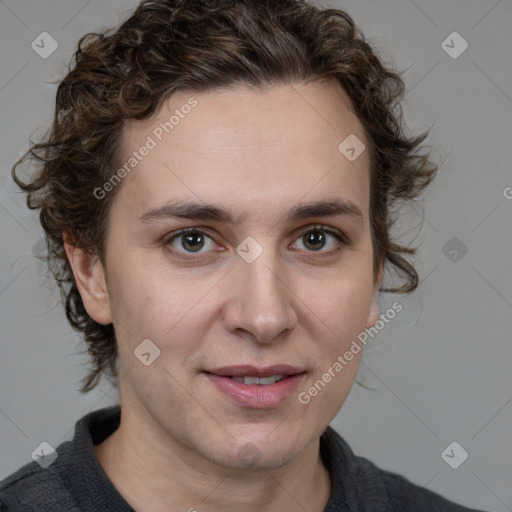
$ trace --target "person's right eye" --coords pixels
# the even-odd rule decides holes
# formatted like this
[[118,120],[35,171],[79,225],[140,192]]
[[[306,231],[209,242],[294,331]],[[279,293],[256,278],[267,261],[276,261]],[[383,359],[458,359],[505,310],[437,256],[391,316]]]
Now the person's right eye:
[[[206,233],[196,228],[185,228],[171,235],[165,243],[168,246],[172,247],[173,252],[177,252],[180,257],[190,258],[184,254],[201,254],[208,251],[201,250],[204,248],[208,249],[208,245],[210,245],[210,249],[215,247],[215,243],[211,237]],[[209,240],[210,244],[207,243]]]

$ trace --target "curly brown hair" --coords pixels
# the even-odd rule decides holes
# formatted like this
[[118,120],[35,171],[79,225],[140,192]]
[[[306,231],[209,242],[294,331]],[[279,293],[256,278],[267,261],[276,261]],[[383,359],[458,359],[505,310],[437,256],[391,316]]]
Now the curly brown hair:
[[[75,330],[82,333],[92,364],[80,390],[83,394],[93,389],[104,375],[112,382],[118,379],[116,339],[113,324],[102,325],[94,321],[85,309],[64,249],[64,233],[70,234],[76,246],[86,249],[105,261],[104,245],[108,213],[118,187],[103,200],[96,200],[93,191],[110,179],[117,168],[120,136],[127,120],[143,120],[155,113],[165,99],[177,91],[203,91],[235,85],[258,88],[326,80],[339,84],[348,95],[370,141],[371,169],[370,213],[375,270],[387,263],[403,278],[402,284],[381,291],[405,293],[413,291],[418,286],[418,273],[405,256],[413,255],[416,249],[398,244],[391,235],[397,205],[416,198],[434,177],[437,167],[430,160],[430,155],[419,151],[428,131],[414,138],[404,136],[402,113],[399,102],[404,96],[404,83],[397,72],[384,65],[349,15],[338,9],[322,9],[300,0],[144,0],[117,30],[87,34],[81,38],[68,73],[58,86],[53,124],[45,140],[34,144],[13,166],[12,177],[26,194],[29,209],[40,209],[40,221],[45,232],[48,267],[58,283],[67,318]],[[37,172],[28,183],[16,176],[17,167],[28,159],[36,163]]]

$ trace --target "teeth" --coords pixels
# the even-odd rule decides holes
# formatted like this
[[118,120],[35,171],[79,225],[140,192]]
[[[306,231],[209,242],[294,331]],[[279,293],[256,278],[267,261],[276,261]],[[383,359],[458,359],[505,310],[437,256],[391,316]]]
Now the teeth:
[[260,385],[264,385],[273,384],[282,379],[283,379],[284,376],[282,375],[273,375],[275,376],[271,376],[263,378],[259,378],[259,383]]
[[243,377],[244,384],[249,385],[253,385],[260,384],[260,379],[257,377]]
[[236,376],[231,377],[238,382],[243,383],[247,385],[266,385],[273,384],[283,379],[285,375],[275,375],[261,378],[250,376],[242,377]]

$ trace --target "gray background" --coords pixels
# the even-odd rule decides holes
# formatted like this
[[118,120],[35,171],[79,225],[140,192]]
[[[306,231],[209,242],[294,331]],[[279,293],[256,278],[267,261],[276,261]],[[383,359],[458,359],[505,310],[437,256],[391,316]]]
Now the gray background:
[[[481,509],[497,511],[512,510],[512,377],[512,309],[511,234],[512,188],[512,2],[508,0],[350,0],[320,4],[344,8],[379,49],[381,57],[403,71],[408,91],[402,108],[411,134],[433,127],[427,143],[437,148],[434,157],[441,165],[437,181],[427,192],[424,203],[408,211],[403,229],[421,245],[418,261],[422,284],[412,296],[382,296],[383,311],[398,299],[405,309],[375,337],[365,355],[359,378],[375,392],[355,386],[333,425],[345,437],[355,452],[455,501]],[[40,136],[51,121],[56,85],[50,83],[62,77],[79,37],[87,31],[105,29],[136,5],[135,1],[66,0],[52,1],[5,0],[0,2],[1,71],[0,82],[1,133],[0,220],[2,232],[0,280],[1,334],[0,385],[1,479],[31,459],[31,453],[43,440],[55,447],[72,437],[75,421],[87,412],[118,402],[118,392],[106,382],[86,396],[77,391],[88,358],[76,352],[84,348],[64,318],[57,291],[45,274],[45,266],[34,257],[42,246],[37,245],[41,232],[37,215],[26,208],[24,198],[10,178],[11,164],[26,150],[28,138]],[[440,455],[453,440],[459,443],[470,455],[461,466],[453,470]],[[58,42],[58,48],[47,60],[40,57],[30,45],[45,30]],[[470,45],[457,59],[449,56],[441,43],[456,30]],[[421,230],[409,231],[422,219],[418,212],[423,204],[425,217]],[[460,41],[447,39],[454,52],[461,48]]]

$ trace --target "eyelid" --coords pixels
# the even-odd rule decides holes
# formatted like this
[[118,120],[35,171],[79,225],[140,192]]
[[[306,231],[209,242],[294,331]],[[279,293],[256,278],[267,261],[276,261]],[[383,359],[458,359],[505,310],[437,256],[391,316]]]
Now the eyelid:
[[301,229],[298,235],[293,242],[295,242],[301,238],[308,233],[317,231],[321,231],[330,235],[336,239],[339,244],[336,248],[326,251],[306,251],[306,255],[325,256],[329,256],[335,254],[340,251],[341,248],[340,245],[346,245],[349,243],[348,238],[345,233],[335,228],[319,224],[314,224]]
[[[173,232],[168,236],[164,237],[163,241],[163,245],[167,247],[171,243],[176,239],[188,233],[198,233],[202,235],[206,236],[215,242],[214,238],[208,232],[205,228],[197,227],[187,227]],[[170,251],[175,255],[183,259],[195,259],[199,256],[206,254],[202,252],[198,253],[188,253],[176,250],[171,248]]]
[[[312,224],[300,229],[294,239],[295,242],[306,234],[315,231],[322,231],[334,237],[342,246],[349,243],[347,235],[338,229],[320,224]],[[216,243],[214,238],[211,234],[210,236],[208,228],[196,227],[189,227],[181,229],[172,233],[167,237],[164,238],[164,245],[167,246],[176,239],[188,233],[197,233],[206,236]],[[189,253],[170,249],[173,253],[184,259],[195,259],[201,255],[212,251],[193,253]],[[335,253],[341,249],[338,247],[329,251],[305,251],[312,255],[330,255]]]
[[192,232],[193,233],[198,233],[206,235],[213,239],[213,237],[209,234],[207,229],[202,227],[197,227],[191,226],[193,227],[188,227],[184,228],[174,231],[164,238],[167,243],[182,235]]
[[320,224],[313,224],[303,228],[299,231],[300,235],[296,238],[299,238],[305,234],[312,231],[323,231],[330,234],[334,236],[344,243],[348,243],[348,236],[342,231],[338,229],[333,227]]

